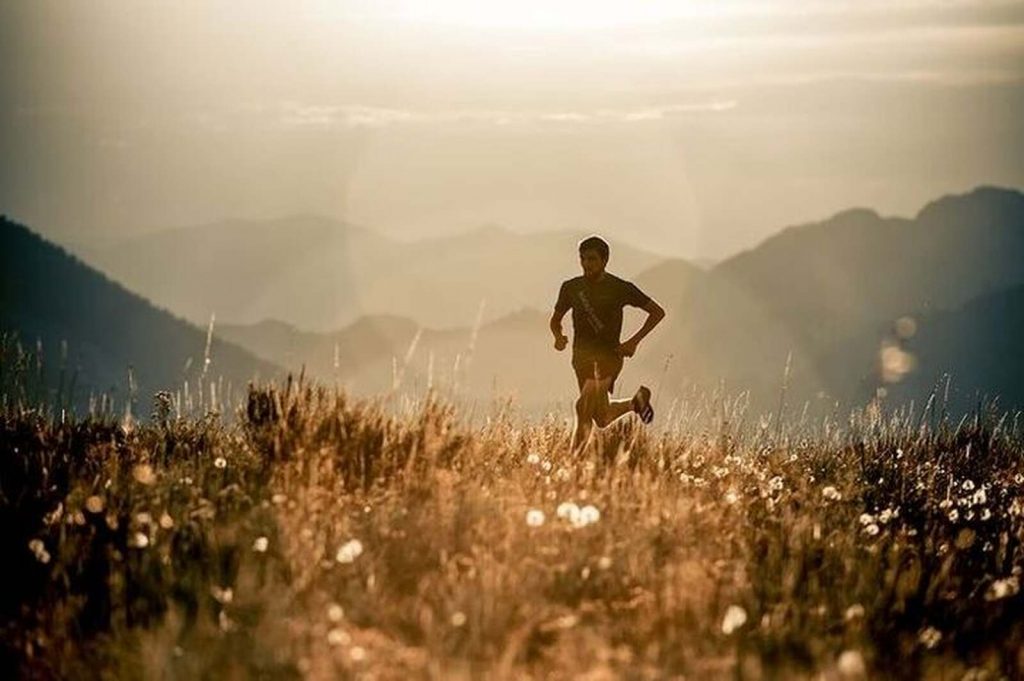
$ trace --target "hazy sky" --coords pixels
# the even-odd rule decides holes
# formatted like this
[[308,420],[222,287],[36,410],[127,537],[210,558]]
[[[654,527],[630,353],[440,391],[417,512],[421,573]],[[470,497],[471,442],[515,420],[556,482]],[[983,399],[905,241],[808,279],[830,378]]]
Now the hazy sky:
[[496,223],[515,229],[593,229],[660,253],[717,258],[753,244],[778,229],[854,206],[874,207],[884,214],[913,214],[930,198],[987,183],[1024,188],[1024,2],[973,0],[686,1],[536,0],[373,0],[300,2],[11,0],[0,3],[0,210],[57,239],[78,241],[92,233],[122,233],[241,217],[272,217],[294,213],[324,213],[408,239]]

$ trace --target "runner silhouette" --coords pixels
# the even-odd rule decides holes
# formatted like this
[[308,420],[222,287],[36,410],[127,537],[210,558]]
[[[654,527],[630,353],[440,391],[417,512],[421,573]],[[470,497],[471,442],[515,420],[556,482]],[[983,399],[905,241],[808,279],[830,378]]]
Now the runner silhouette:
[[[572,363],[578,382],[580,393],[575,405],[576,419],[572,441],[573,452],[578,452],[586,445],[594,424],[602,429],[630,411],[637,413],[644,423],[650,423],[654,415],[649,387],[641,385],[631,399],[610,399],[618,375],[622,369],[624,358],[633,356],[639,343],[666,316],[663,308],[634,284],[606,271],[610,251],[608,243],[598,236],[590,236],[579,243],[578,249],[583,274],[562,283],[550,322],[555,350],[562,351],[568,346],[568,339],[562,331],[562,318],[572,309],[573,333]],[[622,309],[626,304],[648,311],[648,316],[641,328],[624,342],[620,342],[623,316]]]

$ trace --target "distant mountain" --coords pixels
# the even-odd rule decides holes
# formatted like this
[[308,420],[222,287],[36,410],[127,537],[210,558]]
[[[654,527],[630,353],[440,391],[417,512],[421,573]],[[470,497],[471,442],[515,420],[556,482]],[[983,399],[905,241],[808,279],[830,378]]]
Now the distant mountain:
[[333,333],[306,333],[280,322],[220,326],[218,333],[229,340],[249,348],[264,358],[296,372],[304,368],[307,373],[329,382],[336,382],[360,394],[373,395],[390,390],[398,380],[402,388],[420,392],[428,383],[464,398],[478,401],[514,395],[522,406],[540,410],[572,396],[576,381],[569,363],[569,352],[555,352],[547,327],[548,314],[537,311],[522,310],[476,328],[426,329],[407,319],[377,316],[364,318]]
[[[788,357],[792,356],[788,384],[794,395],[823,395],[827,398],[861,399],[878,385],[878,350],[893,322],[900,317],[929,318],[1024,283],[1024,193],[983,186],[967,194],[945,197],[926,206],[914,219],[884,218],[867,209],[847,210],[825,221],[787,229],[751,250],[723,261],[699,277],[686,267],[674,276],[664,269],[652,294],[672,301],[677,310],[652,339],[648,355],[674,356],[674,369],[667,379],[670,384],[689,382],[712,387],[722,380],[734,389],[750,389],[758,403],[770,405],[780,389]],[[986,327],[959,329],[958,334],[994,334],[1022,341],[1020,327],[1003,327],[994,315]],[[938,368],[944,362],[951,370],[966,366],[957,354],[936,355],[918,367]],[[958,324],[980,323],[979,317],[953,315]],[[894,391],[906,395],[919,374],[908,373],[908,388]],[[650,271],[639,276],[654,281]],[[977,339],[981,346],[995,339]]]
[[135,291],[195,323],[204,326],[212,314],[226,321],[255,321],[268,318],[291,319],[310,329],[333,324],[335,319],[346,319],[360,315],[365,308],[359,292],[366,277],[381,268],[380,258],[392,247],[389,241],[368,230],[319,217],[299,216],[279,220],[263,221],[234,220],[158,232],[101,244],[94,248],[82,247],[82,255],[86,260]]
[[[213,313],[225,321],[248,324],[275,318],[302,328],[323,331],[343,326],[363,315],[396,315],[436,328],[472,325],[483,307],[484,320],[493,320],[523,307],[545,308],[553,304],[559,282],[577,273],[576,242],[584,235],[565,232],[519,234],[492,225],[453,236],[412,242],[397,242],[362,228],[322,218],[300,217],[269,221],[232,221],[136,237],[115,245],[83,250],[83,256],[133,289],[201,325]],[[662,259],[623,244],[613,244],[612,267],[630,277]]]
[[937,313],[916,320],[914,332],[903,344],[902,349],[909,354],[913,367],[902,381],[888,386],[890,397],[895,403],[915,398],[921,403],[921,398],[937,386],[943,387],[947,373],[950,379],[950,402],[954,408],[969,409],[977,405],[980,398],[998,396],[1001,406],[1024,408],[1024,285],[982,296],[955,310]]
[[[801,405],[808,400],[830,409],[837,400],[845,406],[862,404],[884,386],[893,402],[924,398],[945,373],[953,374],[954,407],[970,409],[976,392],[1004,395],[1004,404],[1024,406],[1024,363],[1019,352],[1024,334],[1024,195],[1011,190],[981,188],[965,195],[946,197],[926,206],[914,219],[884,218],[864,209],[843,212],[827,220],[790,229],[706,271],[681,260],[663,260],[630,278],[667,308],[669,316],[625,367],[619,395],[643,382],[660,389],[662,404],[695,390],[711,391],[723,385],[728,392],[749,391],[755,411],[776,408],[785,376],[788,402]],[[547,323],[551,302],[545,299],[535,306],[481,325],[471,354],[472,324],[437,331],[406,317],[370,316],[333,333],[306,333],[280,323],[221,327],[224,336],[275,363],[341,381],[367,393],[389,388],[394,370],[414,347],[404,378],[406,385],[424,385],[432,367],[434,382],[458,381],[464,392],[478,398],[513,392],[524,405],[540,406],[575,395],[568,354],[553,352]],[[472,256],[472,235],[461,241],[437,242],[425,249],[426,260]],[[628,308],[624,336],[639,327],[644,314]],[[501,234],[476,233],[477,249]],[[896,328],[913,328],[913,336],[899,337]],[[459,243],[468,250],[443,255]]]
[[[206,332],[150,304],[17,223],[0,218],[0,330],[16,333],[23,343],[32,346],[41,341],[47,370],[54,376],[61,362],[61,343],[66,342],[68,371],[76,373],[77,406],[85,406],[90,393],[110,392],[122,404],[127,391],[128,367],[132,368],[141,410],[148,415],[152,393],[161,389],[177,390],[189,379],[194,390],[205,360]],[[235,345],[215,338],[212,344],[207,377],[223,379],[222,388],[229,383],[241,390],[254,375],[267,378],[280,374],[280,369]]]

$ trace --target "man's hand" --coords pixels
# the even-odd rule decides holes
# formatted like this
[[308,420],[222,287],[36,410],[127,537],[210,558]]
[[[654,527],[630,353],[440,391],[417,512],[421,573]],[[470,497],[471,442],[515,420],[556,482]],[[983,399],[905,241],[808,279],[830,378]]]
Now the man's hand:
[[632,357],[635,353],[638,345],[637,341],[627,341],[620,344],[616,349],[616,353],[623,357]]
[[554,347],[557,351],[561,351],[565,349],[568,343],[568,337],[564,335],[559,335],[555,337]]

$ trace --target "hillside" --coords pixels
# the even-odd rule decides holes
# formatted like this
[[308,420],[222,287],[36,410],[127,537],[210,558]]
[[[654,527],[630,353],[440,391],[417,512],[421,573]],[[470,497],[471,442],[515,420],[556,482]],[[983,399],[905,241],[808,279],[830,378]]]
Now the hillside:
[[514,395],[521,407],[539,412],[574,395],[575,384],[567,353],[557,353],[552,347],[545,312],[522,310],[480,326],[445,329],[424,328],[407,319],[395,317],[365,317],[332,333],[304,332],[281,322],[265,322],[254,325],[221,325],[216,332],[224,338],[249,349],[261,357],[295,372],[304,368],[308,374],[325,381],[338,383],[359,394],[370,395],[391,389],[399,371],[402,387],[417,393],[429,383],[443,390],[457,392],[460,397],[485,402],[496,397]]
[[[853,399],[873,394],[878,351],[894,321],[904,316],[922,318],[958,309],[968,302],[1024,283],[1024,195],[1017,191],[983,187],[963,195],[944,197],[924,207],[914,219],[884,218],[869,210],[848,210],[824,221],[790,228],[748,251],[720,263],[696,280],[688,270],[652,294],[675,302],[672,317],[651,341],[652,362],[672,352],[676,360],[670,382],[690,381],[712,387],[722,380],[736,389],[750,389],[758,402],[766,406],[776,402],[787,360],[792,352],[789,385],[795,396]],[[999,348],[999,338],[1020,338],[1021,329],[993,323],[974,329],[974,317],[952,315],[945,324],[963,324],[963,329],[943,331],[947,335],[975,336],[978,343]],[[956,352],[922,359],[922,382],[913,382],[899,394],[908,394],[928,383],[924,375],[948,369],[967,377],[968,358]]]
[[652,431],[629,416],[596,437],[585,452],[570,453],[568,425],[560,419],[529,420],[499,404],[472,415],[436,394],[414,401],[381,394],[365,400],[317,384],[290,382],[251,389],[239,422],[226,425],[192,417],[123,431],[114,420],[48,419],[0,404],[0,546],[11,587],[0,591],[0,676],[7,678],[109,678],[654,679],[1015,679],[1024,676],[1020,538],[1024,533],[1024,434],[1019,420],[983,415],[957,426],[867,410],[833,413],[823,420],[787,419],[766,430],[732,405],[691,405],[676,412],[676,427]]
[[[226,322],[252,324],[267,319],[278,319],[303,329],[327,331],[349,324],[364,315],[393,315],[406,317],[426,326],[438,328],[472,325],[483,307],[484,320],[494,320],[523,307],[542,309],[552,304],[559,282],[576,270],[576,244],[583,235],[567,232],[520,234],[493,225],[447,237],[407,242],[390,240],[367,229],[323,218],[298,217],[269,221],[231,221],[146,235],[92,249],[83,246],[84,257],[129,287],[197,323],[204,323],[212,312]],[[624,244],[614,244],[613,267],[630,277],[662,259]]]
[[[148,301],[118,285],[19,224],[3,218],[0,222],[0,329],[14,333],[30,347],[41,341],[46,368],[54,377],[61,363],[61,345],[66,341],[68,370],[76,373],[76,403],[80,408],[87,404],[89,393],[109,392],[121,404],[127,392],[127,368],[132,367],[141,409],[147,414],[152,393],[162,389],[177,390],[189,378],[194,389],[205,358],[206,332],[152,305]],[[209,376],[221,379],[240,391],[252,377],[269,378],[280,374],[280,369],[231,343],[215,338],[211,346]]]

